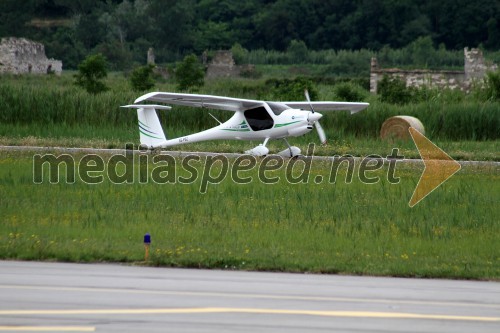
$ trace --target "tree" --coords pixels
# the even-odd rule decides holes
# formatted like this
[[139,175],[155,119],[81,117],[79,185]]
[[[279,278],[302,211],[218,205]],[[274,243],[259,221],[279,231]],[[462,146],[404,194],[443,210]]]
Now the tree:
[[153,77],[153,72],[154,66],[150,64],[149,65],[141,66],[134,69],[131,75],[130,80],[132,87],[135,91],[145,91],[151,89],[155,85],[155,81]]
[[32,8],[31,2],[25,1],[8,0],[0,1],[0,36],[4,37],[9,36],[20,37],[24,37],[27,33],[27,23],[30,19],[30,16]]
[[107,77],[107,69],[106,58],[101,54],[95,54],[87,57],[83,62],[78,65],[79,72],[75,75],[75,84],[80,86],[85,89],[90,93],[95,94],[105,91],[109,89],[101,80]]
[[210,21],[206,22],[200,22],[198,26],[197,32],[195,38],[194,49],[197,51],[202,51],[209,48],[214,49],[226,49],[230,47],[232,42],[232,32],[229,27],[228,23],[217,23]]
[[486,44],[489,48],[493,49],[496,47],[500,47],[500,25],[498,24],[498,20],[492,17],[486,23],[488,31],[488,38],[486,42]]
[[433,44],[432,39],[429,35],[425,37],[420,37],[408,45],[407,48],[411,56],[412,63],[416,66],[423,67],[429,67],[429,62],[434,61],[435,50]]
[[79,63],[84,59],[87,54],[84,45],[79,40],[74,37],[71,28],[63,27],[56,30],[55,32],[48,35],[42,40],[45,47],[47,58],[62,59],[65,69],[71,68],[76,69]]
[[196,24],[195,20],[196,16],[195,9],[197,3],[193,0],[151,0],[148,12],[155,23],[154,35],[155,41],[157,45],[168,45],[168,48],[173,51],[180,51],[191,48],[194,43],[193,36]]
[[236,43],[231,47],[231,51],[236,64],[240,65],[241,64],[247,63],[248,50],[242,47],[242,45],[238,43]]
[[303,63],[307,62],[308,54],[309,54],[308,49],[306,45],[303,41],[299,40],[292,40],[289,45],[287,49],[287,53],[291,56],[292,63]]
[[192,91],[204,85],[204,79],[205,73],[202,65],[194,54],[192,54],[185,57],[182,62],[177,64],[175,70],[175,76],[178,86],[178,90],[187,90],[192,87]]

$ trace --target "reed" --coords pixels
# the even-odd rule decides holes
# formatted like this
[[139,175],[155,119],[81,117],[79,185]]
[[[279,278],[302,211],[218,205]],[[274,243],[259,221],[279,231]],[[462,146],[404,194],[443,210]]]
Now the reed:
[[[2,124],[37,124],[46,128],[60,123],[65,126],[97,128],[129,127],[136,123],[135,112],[118,107],[130,103],[138,96],[127,86],[124,78],[114,78],[111,91],[92,96],[69,83],[67,77],[60,78],[54,77],[34,79],[30,78],[11,78],[0,82],[0,120]],[[396,115],[408,115],[418,117],[423,123],[430,139],[467,140],[497,140],[500,134],[500,102],[482,102],[471,98],[457,97],[456,93],[446,91],[441,97],[431,96],[428,100],[408,105],[392,105],[379,102],[375,96],[368,97],[371,106],[364,111],[352,116],[345,112],[331,112],[321,120],[330,135],[345,136],[377,137],[382,123],[389,117]],[[201,130],[213,126],[213,119],[204,110],[176,106],[173,111],[160,115],[167,129],[185,129],[189,132]],[[263,82],[258,80],[217,80],[206,84],[201,93],[224,95],[245,98],[266,98]],[[320,98],[324,100],[334,100],[335,96],[330,86],[319,85]],[[223,120],[229,117],[227,112],[213,110],[213,114]],[[157,90],[174,91],[172,84],[166,83]]]

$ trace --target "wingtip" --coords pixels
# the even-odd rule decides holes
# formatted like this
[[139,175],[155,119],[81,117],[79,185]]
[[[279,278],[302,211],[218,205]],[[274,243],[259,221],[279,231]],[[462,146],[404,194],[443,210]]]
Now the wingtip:
[[134,102],[135,104],[136,102],[136,104],[146,100],[155,95],[159,93],[160,92],[151,92],[149,93],[148,93],[137,98]]

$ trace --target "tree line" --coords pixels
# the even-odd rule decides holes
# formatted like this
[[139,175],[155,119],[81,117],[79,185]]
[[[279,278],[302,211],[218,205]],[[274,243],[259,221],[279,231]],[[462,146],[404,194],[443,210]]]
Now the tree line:
[[500,46],[500,2],[496,0],[444,0],[440,1],[422,0],[252,0],[113,0],[1,0],[0,5],[0,37],[13,36],[30,38],[45,43],[48,56],[63,60],[66,68],[75,68],[89,53],[103,53],[117,69],[127,68],[135,62],[144,62],[146,52],[149,47],[155,48],[158,62],[169,62],[177,60],[190,53],[200,54],[205,50],[228,49],[236,45],[245,50],[270,50],[282,52],[292,47],[299,51],[303,44],[309,51],[332,50],[355,50],[366,49],[375,51],[404,48],[421,38],[429,39],[435,49],[459,50],[466,46],[473,47],[481,46],[487,50],[498,50]]

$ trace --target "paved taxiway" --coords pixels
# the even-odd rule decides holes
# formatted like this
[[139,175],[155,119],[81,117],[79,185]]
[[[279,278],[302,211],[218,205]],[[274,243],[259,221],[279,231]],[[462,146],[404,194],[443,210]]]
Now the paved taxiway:
[[[32,152],[40,154],[50,153],[59,154],[126,154],[126,149],[85,148],[55,147],[18,146],[0,146],[0,151],[21,152]],[[161,150],[154,153],[158,153],[168,155],[179,158],[183,158],[194,155],[202,157],[222,155],[228,158],[235,158],[245,155],[240,153],[227,153],[205,152],[173,151],[169,151]],[[496,161],[456,161],[463,167],[490,167],[497,171],[500,171],[500,162]],[[419,159],[404,159],[396,161],[399,164],[407,164],[424,166],[423,160]],[[332,161],[334,156],[312,156],[312,160],[325,161]],[[373,157],[373,159],[387,163],[392,159],[388,158],[377,158]],[[358,157],[354,157],[355,162],[363,159]],[[134,150],[133,153],[138,154],[139,150]],[[300,158],[308,158],[303,156]]]
[[149,332],[386,332],[500,332],[500,282],[491,282],[408,279],[301,274],[178,269],[124,266],[113,264],[76,264],[0,261],[0,331]]

